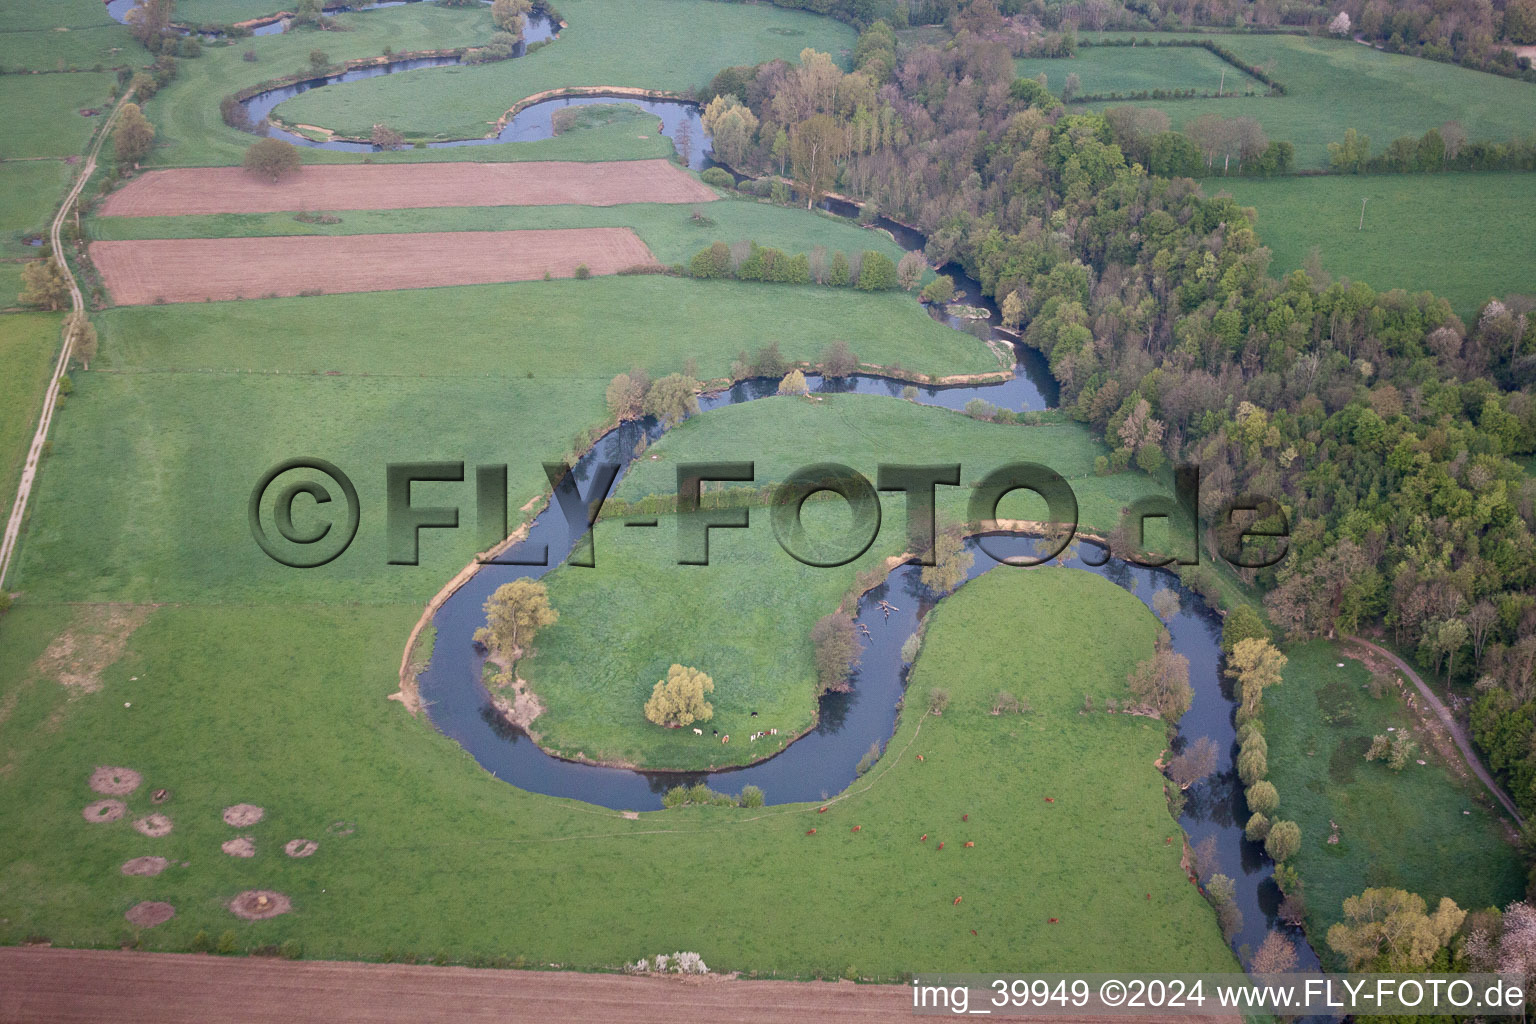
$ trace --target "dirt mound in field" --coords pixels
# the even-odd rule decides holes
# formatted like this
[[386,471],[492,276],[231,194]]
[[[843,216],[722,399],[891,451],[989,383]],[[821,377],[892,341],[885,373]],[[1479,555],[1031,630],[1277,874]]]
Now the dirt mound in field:
[[313,855],[318,850],[318,843],[307,839],[295,839],[290,841],[285,845],[284,850],[287,856],[295,858],[305,858]]
[[170,833],[173,828],[173,822],[168,816],[158,813],[153,813],[135,821],[133,827],[143,835],[151,837],[161,837]]
[[33,666],[36,671],[68,688],[88,692],[100,690],[102,673],[121,657],[131,636],[148,618],[155,608],[151,605],[107,604],[78,606],[67,629],[54,638]]
[[224,808],[223,813],[223,819],[226,824],[235,827],[248,827],[260,821],[264,815],[264,808],[250,804],[237,804]]
[[147,928],[156,926],[169,920],[175,915],[175,907],[167,902],[145,901],[137,904],[124,913],[125,918],[131,923],[138,927]]
[[222,851],[228,856],[240,858],[249,858],[254,857],[256,852],[254,840],[248,836],[243,836],[223,842],[221,846]]
[[154,876],[160,873],[170,864],[166,858],[155,856],[144,856],[127,860],[121,867],[122,874],[130,876]]
[[228,906],[231,912],[240,917],[249,920],[261,920],[277,916],[291,911],[291,903],[286,895],[270,890],[251,890],[240,893]]
[[90,243],[90,256],[118,305],[248,299],[501,283],[575,277],[583,265],[591,275],[610,275],[634,266],[656,264],[651,252],[633,231],[625,227],[499,231],[429,232],[403,234],[99,241]]
[[128,795],[141,786],[142,780],[140,773],[128,768],[102,766],[95,769],[89,781],[90,788],[95,792],[108,795]]
[[716,193],[670,161],[657,159],[637,161],[486,163],[461,162],[379,165],[313,165],[277,184],[251,175],[239,167],[156,170],[143,175],[111,194],[102,209],[103,216],[144,216],[445,207],[560,205],[606,206],[629,203],[699,203],[717,200]]
[[81,813],[87,822],[100,823],[115,821],[123,817],[127,810],[126,805],[122,801],[114,799],[104,799],[88,804]]

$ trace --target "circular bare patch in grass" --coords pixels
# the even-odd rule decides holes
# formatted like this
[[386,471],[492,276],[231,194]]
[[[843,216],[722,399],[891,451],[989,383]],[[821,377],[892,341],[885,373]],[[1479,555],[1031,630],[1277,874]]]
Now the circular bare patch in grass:
[[145,928],[154,927],[171,919],[175,913],[175,908],[170,903],[153,901],[145,901],[137,904],[128,910],[124,916],[131,923],[138,927]]
[[122,866],[121,870],[124,875],[135,876],[156,876],[169,866],[169,861],[163,857],[153,856],[145,856],[128,860]]
[[133,827],[143,835],[151,837],[161,837],[170,833],[173,828],[173,821],[164,814],[153,813],[135,821]]
[[237,828],[248,827],[260,821],[264,815],[264,811],[262,807],[250,804],[237,804],[225,808],[223,812],[223,819],[226,824]]
[[249,858],[254,857],[256,851],[253,839],[248,836],[242,836],[224,842],[221,847],[224,853],[232,857]]
[[326,830],[329,834],[340,837],[351,836],[355,831],[355,823],[348,821],[337,821],[330,824]]
[[231,912],[246,920],[260,920],[278,916],[291,910],[291,904],[287,896],[277,892],[268,890],[251,890],[240,893],[228,906]]
[[318,850],[318,842],[300,838],[289,841],[284,848],[285,853],[290,857],[301,858],[312,856]]
[[123,801],[114,799],[103,799],[89,804],[83,809],[82,814],[86,821],[95,823],[115,821],[123,817],[127,810],[126,805]]
[[97,793],[108,795],[128,795],[141,786],[142,778],[139,772],[127,768],[102,766],[96,768],[89,781],[90,788]]

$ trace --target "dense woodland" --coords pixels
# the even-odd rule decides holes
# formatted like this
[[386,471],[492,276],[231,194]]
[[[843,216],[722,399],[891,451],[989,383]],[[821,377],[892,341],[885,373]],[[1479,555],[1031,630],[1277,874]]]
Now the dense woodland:
[[1527,812],[1536,812],[1536,492],[1518,459],[1536,450],[1536,300],[1516,295],[1488,301],[1472,323],[1462,323],[1445,300],[1428,293],[1378,292],[1363,281],[1331,280],[1317,268],[1274,277],[1251,215],[1229,198],[1207,198],[1194,180],[1150,174],[1137,160],[1168,140],[1106,115],[1072,114],[1033,80],[1015,80],[1013,58],[1022,42],[992,0],[977,0],[952,18],[953,41],[897,50],[892,29],[876,23],[862,34],[848,75],[824,55],[721,72],[708,115],[723,157],[744,170],[788,175],[803,192],[845,191],[928,233],[931,262],[958,261],[1003,308],[1005,319],[1048,357],[1067,413],[1090,425],[1113,450],[1108,472],[1134,464],[1153,473],[1186,461],[1202,466],[1204,512],[1243,492],[1281,496],[1293,529],[1290,554],[1278,567],[1246,573],[1264,592],[1272,625],[1292,639],[1380,629],[1473,701],[1476,736]]

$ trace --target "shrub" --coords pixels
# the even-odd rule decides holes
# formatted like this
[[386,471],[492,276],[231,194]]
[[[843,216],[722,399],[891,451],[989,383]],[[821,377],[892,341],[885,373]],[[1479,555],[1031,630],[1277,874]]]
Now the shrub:
[[998,715],[1007,713],[1024,714],[1032,710],[1027,699],[1017,697],[1007,691],[999,690],[993,697],[990,710],[992,715]]
[[947,689],[934,687],[930,690],[928,696],[928,712],[934,715],[942,715],[949,705],[951,697]]
[[921,290],[920,299],[924,302],[941,305],[948,304],[953,298],[955,293],[954,280],[948,275],[939,275]]
[[577,280],[586,280],[591,278],[591,270],[587,264],[581,262],[575,269],[574,275]]
[[238,948],[238,935],[232,930],[226,930],[219,936],[214,950],[221,955],[229,955],[235,953]]
[[1247,839],[1256,842],[1264,840],[1269,833],[1271,826],[1269,819],[1262,813],[1254,812],[1245,826],[1245,834]]
[[1278,807],[1279,801],[1278,793],[1275,786],[1267,780],[1258,780],[1246,789],[1246,801],[1251,811],[1268,816],[1273,814]]
[[302,943],[296,939],[290,938],[282,943],[279,947],[279,955],[285,959],[294,960],[302,959],[303,951]]
[[274,138],[263,138],[252,144],[246,151],[243,163],[246,170],[263,177],[268,177],[274,182],[299,171],[302,163],[297,147],[286,141]]
[[911,402],[916,402],[919,397],[919,391],[915,386],[907,385],[902,390],[901,395],[902,399]]
[[868,772],[878,760],[881,755],[880,741],[874,741],[862,756],[856,766],[857,774],[862,775]]
[[192,952],[203,953],[210,952],[213,948],[213,941],[206,931],[200,929],[195,935],[191,942],[190,948]]
[[1299,851],[1301,842],[1301,832],[1299,826],[1293,821],[1279,820],[1272,823],[1265,844],[1266,853],[1278,863],[1283,862],[1293,856]]
[[703,182],[714,187],[731,190],[734,186],[734,178],[730,173],[719,167],[711,167],[702,171],[700,177]]
[[1237,767],[1239,775],[1245,785],[1251,786],[1263,779],[1267,772],[1267,755],[1265,751],[1256,747],[1246,747],[1240,751],[1237,760]]
[[864,252],[856,287],[860,290],[867,291],[887,290],[896,288],[898,284],[897,265],[883,253],[873,250]]
[[821,367],[825,376],[835,378],[845,377],[853,373],[857,367],[857,358],[846,342],[838,340],[833,342],[822,352]]
[[738,798],[739,806],[746,808],[758,808],[764,806],[764,794],[762,788],[753,785],[744,786]]

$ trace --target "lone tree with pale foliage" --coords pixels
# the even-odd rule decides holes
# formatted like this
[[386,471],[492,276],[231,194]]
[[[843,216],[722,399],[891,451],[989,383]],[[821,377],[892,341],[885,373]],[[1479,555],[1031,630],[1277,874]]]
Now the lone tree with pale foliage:
[[920,578],[923,585],[940,594],[947,594],[964,582],[975,561],[974,555],[967,549],[961,536],[957,532],[947,530],[936,537],[933,565],[922,568]]
[[1250,964],[1251,971],[1256,974],[1276,974],[1290,972],[1297,966],[1298,960],[1294,945],[1290,940],[1278,932],[1270,932],[1266,937],[1253,957]]
[[84,312],[75,310],[66,317],[63,329],[64,338],[70,349],[72,355],[87,371],[98,350],[98,337],[96,329]]
[[1202,736],[1190,743],[1184,751],[1177,755],[1170,761],[1168,770],[1170,778],[1183,789],[1208,776],[1215,770],[1218,752],[1217,744],[1210,736]]
[[1226,671],[1229,676],[1237,681],[1241,703],[1240,720],[1249,720],[1256,717],[1261,707],[1262,696],[1265,689],[1281,682],[1283,669],[1288,662],[1287,657],[1266,640],[1255,637],[1238,641],[1228,657]]
[[498,587],[484,604],[488,624],[475,631],[474,639],[508,661],[519,657],[541,629],[556,622],[560,616],[549,604],[545,584],[537,580],[519,579]]
[[809,389],[803,372],[795,368],[785,375],[778,388],[778,394],[803,396],[808,394]]
[[1180,611],[1181,603],[1177,593],[1169,588],[1161,588],[1154,593],[1151,604],[1153,610],[1157,617],[1165,623]]
[[643,412],[658,419],[664,426],[671,427],[699,410],[697,399],[698,382],[691,377],[680,374],[671,374],[656,381],[648,388],[643,403]]
[[17,300],[23,305],[36,306],[52,311],[60,309],[69,299],[68,283],[57,260],[51,257],[46,260],[33,261],[24,266],[22,272],[22,289]]
[[918,251],[908,251],[901,258],[897,265],[897,277],[899,285],[903,290],[910,291],[918,284],[927,268],[927,263],[922,253]]
[[820,692],[849,692],[851,672],[859,663],[862,653],[855,623],[847,613],[837,610],[821,618],[813,628],[811,636]]
[[247,171],[270,180],[275,183],[284,177],[300,171],[302,163],[297,147],[281,139],[263,138],[251,145],[245,153],[243,164]]
[[697,721],[709,721],[713,715],[713,707],[704,697],[714,691],[714,684],[711,678],[700,670],[673,663],[666,678],[656,683],[651,696],[645,703],[644,712],[647,719],[653,723],[671,728],[687,726]]
[[371,141],[374,146],[386,151],[401,149],[405,144],[404,139],[400,132],[385,124],[377,124],[372,127]]
[[1160,638],[1152,658],[1140,662],[1128,677],[1128,684],[1138,701],[1153,708],[1164,721],[1176,721],[1190,708],[1193,694],[1189,681],[1189,663],[1187,658],[1173,650],[1167,642]]

